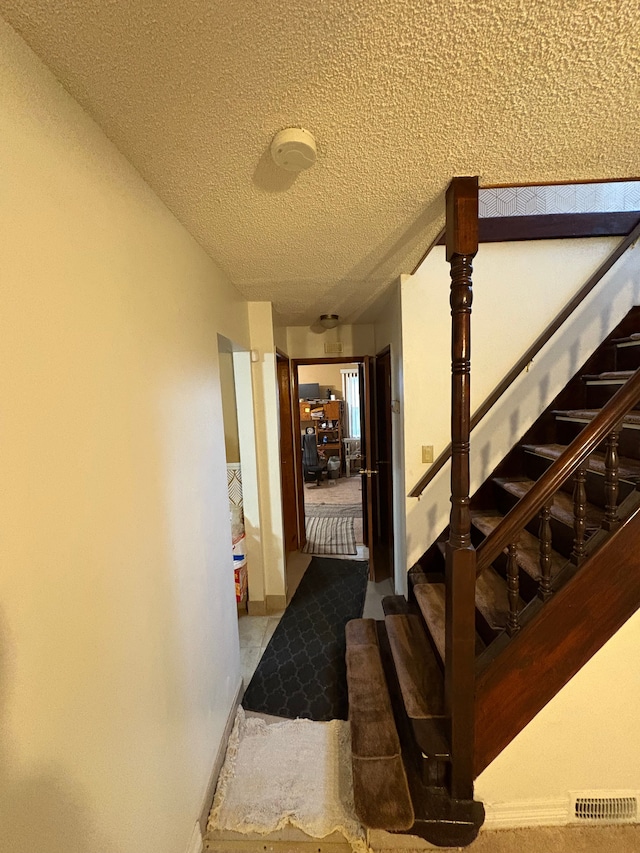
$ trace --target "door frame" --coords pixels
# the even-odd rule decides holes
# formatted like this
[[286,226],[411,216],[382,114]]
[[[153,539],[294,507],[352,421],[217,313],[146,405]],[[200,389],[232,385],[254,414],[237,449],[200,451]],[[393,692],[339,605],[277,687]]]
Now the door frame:
[[291,375],[292,371],[291,362],[288,356],[276,347],[276,367],[278,383],[280,456],[281,470],[281,498],[283,518],[284,547],[285,555],[301,547],[298,529],[298,511],[297,507],[298,497],[296,483],[295,443],[293,429],[293,412]]
[[[359,364],[363,370],[365,363],[375,364],[375,356],[341,356],[337,357],[296,358],[291,360],[292,374],[291,388],[292,392],[293,432],[296,464],[295,465],[298,507],[298,536],[301,549],[306,543],[304,507],[304,485],[302,471],[302,451],[301,442],[295,438],[301,434],[300,417],[298,382],[298,367],[307,365],[330,364]],[[364,372],[363,385],[362,391],[366,400],[372,399],[373,387],[373,369]],[[370,556],[369,567],[370,579],[373,579],[373,537],[372,530],[368,530],[367,544]],[[373,446],[369,453],[375,458],[376,450]],[[361,415],[364,421],[366,411],[362,410]],[[363,494],[365,486],[364,479],[365,475],[361,475],[363,479]]]

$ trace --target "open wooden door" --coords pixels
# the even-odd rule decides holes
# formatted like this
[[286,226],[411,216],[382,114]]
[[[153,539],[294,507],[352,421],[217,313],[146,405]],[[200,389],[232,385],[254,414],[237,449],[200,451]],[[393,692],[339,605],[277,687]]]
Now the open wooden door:
[[295,477],[296,455],[293,437],[293,425],[291,395],[291,375],[289,358],[277,352],[277,370],[279,397],[280,425],[280,448],[282,500],[285,553],[297,550],[299,546],[297,514],[297,495]]
[[[362,477],[363,513],[363,528],[364,538],[369,550],[369,579],[378,582],[391,576],[393,565],[391,555],[385,543],[392,534],[392,516],[382,512],[380,487],[379,446],[377,438],[377,422],[380,405],[384,405],[383,401],[378,402],[376,390],[375,359],[366,355],[360,367],[361,374],[360,378],[362,425],[361,445],[364,465],[360,472]],[[383,481],[390,483],[391,465]],[[389,452],[383,459],[383,463],[390,459],[390,447]],[[390,444],[390,430],[388,436]]]

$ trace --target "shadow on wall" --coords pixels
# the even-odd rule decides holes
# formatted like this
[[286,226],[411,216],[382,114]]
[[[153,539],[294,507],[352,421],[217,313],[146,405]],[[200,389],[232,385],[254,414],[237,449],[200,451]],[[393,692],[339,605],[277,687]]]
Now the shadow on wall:
[[[0,613],[0,848],[8,853],[31,853],[41,846],[49,853],[86,853],[90,850],[102,853],[117,853],[116,849],[93,824],[86,801],[80,788],[62,775],[54,764],[33,768],[21,768],[16,756],[12,754],[9,727],[4,720],[9,697],[9,682],[8,661],[18,655],[18,650],[10,648],[10,640]],[[43,706],[42,715],[49,713]]]

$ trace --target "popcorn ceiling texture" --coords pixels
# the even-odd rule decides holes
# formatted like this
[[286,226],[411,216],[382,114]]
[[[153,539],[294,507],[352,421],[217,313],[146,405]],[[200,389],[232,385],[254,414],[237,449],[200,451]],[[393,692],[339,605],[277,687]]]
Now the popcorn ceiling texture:
[[[271,300],[284,323],[309,325],[322,311],[336,313],[354,323],[399,273],[410,271],[443,224],[443,193],[453,174],[478,174],[484,184],[634,177],[640,174],[637,106],[640,101],[640,7],[636,0],[374,0],[179,0],[0,0],[0,11],[98,123],[249,300]],[[278,169],[269,159],[269,144],[275,132],[289,125],[303,125],[315,135],[318,146],[317,166],[296,176]]]

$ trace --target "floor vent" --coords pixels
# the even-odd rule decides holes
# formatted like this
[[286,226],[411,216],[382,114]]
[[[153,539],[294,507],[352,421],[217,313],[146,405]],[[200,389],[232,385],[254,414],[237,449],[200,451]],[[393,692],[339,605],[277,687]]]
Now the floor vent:
[[325,354],[343,354],[343,342],[328,342],[324,344],[324,348]]
[[626,792],[609,796],[595,795],[584,793],[573,795],[572,802],[572,819],[579,822],[583,821],[614,822],[620,821],[633,822],[637,821],[639,813],[638,805],[639,795]]

